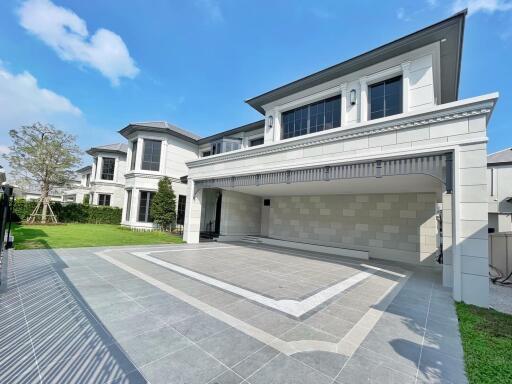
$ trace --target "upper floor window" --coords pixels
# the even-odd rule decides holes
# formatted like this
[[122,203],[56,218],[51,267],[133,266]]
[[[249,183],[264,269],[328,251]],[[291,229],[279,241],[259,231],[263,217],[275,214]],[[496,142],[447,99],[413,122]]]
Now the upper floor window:
[[116,158],[108,158],[104,157],[102,160],[102,166],[101,179],[104,180],[112,180],[114,179],[115,159]]
[[402,77],[401,76],[383,81],[369,86],[369,118],[370,120],[402,113]]
[[264,143],[264,138],[262,137],[254,139],[253,139],[249,141],[249,147],[261,145],[265,144]]
[[211,151],[203,151],[202,153],[202,157],[206,157],[211,155]]
[[[241,139],[225,138],[221,140],[211,144],[211,150],[210,150],[208,155],[214,155],[226,152],[237,150],[241,148]],[[203,155],[204,157],[204,152]]]
[[91,174],[87,173],[89,174],[86,174],[85,186],[88,187],[90,186],[90,178]]
[[341,94],[327,99],[300,107],[282,114],[283,139],[289,138],[325,130],[340,127],[341,123]]
[[130,170],[135,170],[137,154],[137,140],[136,140],[132,142],[131,162],[130,166]]
[[161,146],[162,142],[158,140],[152,140],[144,139],[143,152],[142,166],[142,170],[159,171],[160,167]]

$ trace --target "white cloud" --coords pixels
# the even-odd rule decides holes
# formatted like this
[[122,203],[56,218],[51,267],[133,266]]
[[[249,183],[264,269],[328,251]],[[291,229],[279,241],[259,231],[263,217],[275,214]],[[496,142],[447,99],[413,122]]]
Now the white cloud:
[[0,120],[0,152],[3,152],[7,146],[8,137],[7,133],[10,129],[14,129],[18,128],[22,125],[27,125],[39,121],[42,123],[54,123],[66,121],[71,125],[81,119],[82,114],[81,110],[77,107],[67,98],[47,89],[39,87],[37,79],[28,72],[13,74],[3,67],[0,62],[0,103],[1,107]]
[[121,77],[133,78],[138,74],[139,70],[132,59],[124,42],[120,36],[109,30],[101,28],[91,35],[88,32],[86,22],[71,10],[56,5],[48,0],[26,0],[19,9],[20,24],[28,31],[36,36],[56,51],[60,58],[67,61],[72,61],[87,65],[99,71],[110,80],[113,85],[118,85]]
[[455,0],[452,7],[452,12],[457,12],[463,9],[468,8],[468,14],[471,15],[476,13],[481,12],[492,14],[496,12],[504,12],[512,10],[512,1],[508,0]]
[[196,0],[195,5],[205,13],[209,17],[211,21],[216,22],[222,22],[224,19],[222,11],[217,1],[215,0]]

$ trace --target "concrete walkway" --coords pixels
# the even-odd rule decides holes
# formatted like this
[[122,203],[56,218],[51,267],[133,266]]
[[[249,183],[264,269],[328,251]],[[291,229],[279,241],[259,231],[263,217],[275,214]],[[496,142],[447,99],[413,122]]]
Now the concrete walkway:
[[[239,383],[263,384],[274,383],[466,383],[455,311],[449,292],[440,286],[440,276],[437,271],[390,263],[366,262],[275,248],[210,243],[192,246],[125,247],[22,251],[15,252],[10,277],[11,289],[0,297],[0,383]],[[290,313],[289,307],[270,304],[288,302],[302,303],[312,297],[317,299],[302,312]]]

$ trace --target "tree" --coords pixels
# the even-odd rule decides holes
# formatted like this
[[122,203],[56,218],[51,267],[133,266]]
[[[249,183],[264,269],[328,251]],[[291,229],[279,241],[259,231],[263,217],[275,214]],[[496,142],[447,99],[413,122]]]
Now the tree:
[[172,186],[171,180],[167,177],[163,177],[158,184],[158,190],[154,196],[151,206],[150,211],[151,216],[154,222],[160,226],[164,230],[169,230],[175,225],[176,219],[176,210],[175,195]]
[[37,209],[33,211],[33,216],[37,215],[38,209],[42,206],[41,222],[45,223],[47,218],[49,206],[49,193],[54,187],[66,187],[73,178],[73,169],[79,165],[81,152],[75,142],[76,137],[55,128],[51,125],[36,123],[30,126],[23,126],[18,130],[10,130],[9,134],[12,140],[12,144],[9,148],[10,152],[4,156],[9,162],[11,167],[17,178],[29,180],[39,185],[41,194]]

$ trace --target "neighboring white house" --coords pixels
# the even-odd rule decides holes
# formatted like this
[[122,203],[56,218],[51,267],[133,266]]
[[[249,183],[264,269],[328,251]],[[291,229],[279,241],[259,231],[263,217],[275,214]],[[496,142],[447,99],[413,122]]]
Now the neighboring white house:
[[90,187],[92,170],[92,166],[88,165],[74,172],[78,175],[78,181],[74,187],[67,189],[63,192],[62,201],[69,203],[82,203],[86,200],[86,195],[88,199],[90,195]]
[[[194,154],[194,144],[189,140],[181,156],[191,156],[177,176],[188,174],[184,237],[188,243],[198,243],[202,231],[215,231],[224,239],[240,239],[248,235],[258,237],[262,241],[284,241],[309,249],[335,250],[341,253],[435,267],[442,251],[443,285],[453,287],[453,298],[486,307],[489,299],[488,268],[487,126],[498,97],[497,93],[460,100],[458,95],[464,26],[466,13],[462,12],[440,22],[356,57],[250,99],[246,102],[265,117],[253,136],[264,136],[257,146],[248,146],[249,134],[243,131],[199,140],[198,160]],[[134,187],[143,181],[139,157],[133,173],[131,212],[143,206],[135,202],[141,192]],[[164,130],[147,132],[148,140],[159,139],[164,145],[175,136]],[[125,134],[141,154],[144,137],[132,130]]]
[[93,147],[86,152],[93,157],[93,162],[90,179],[90,195],[89,202],[93,205],[97,205],[118,207],[123,208],[126,165],[127,145],[123,143]]
[[512,148],[508,148],[491,154],[487,158],[488,191],[489,199],[489,232],[512,232]]

